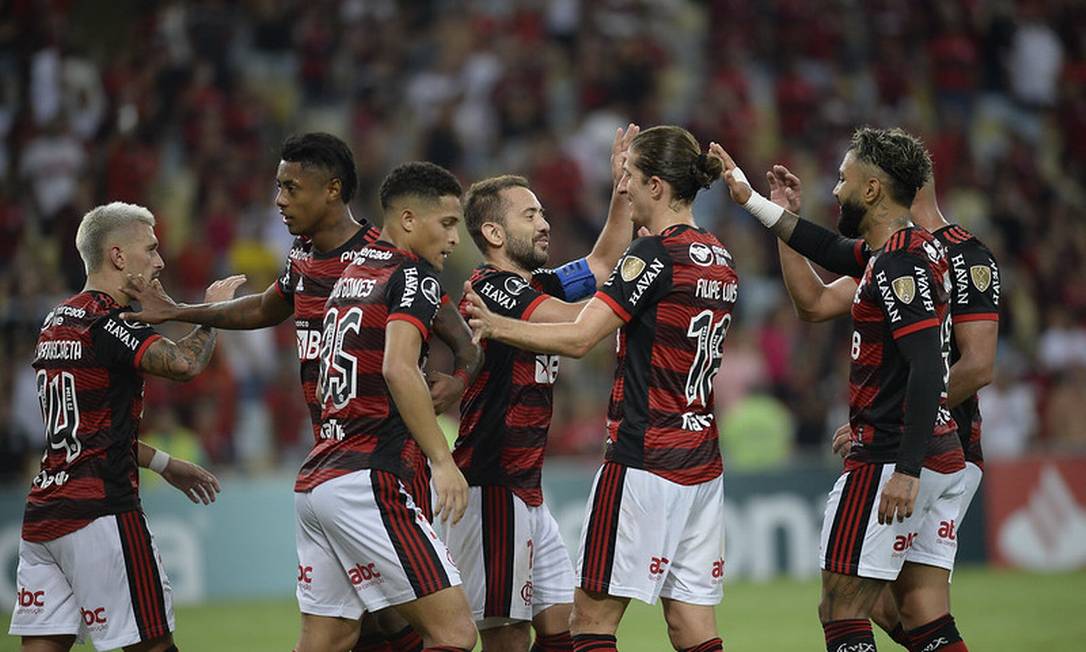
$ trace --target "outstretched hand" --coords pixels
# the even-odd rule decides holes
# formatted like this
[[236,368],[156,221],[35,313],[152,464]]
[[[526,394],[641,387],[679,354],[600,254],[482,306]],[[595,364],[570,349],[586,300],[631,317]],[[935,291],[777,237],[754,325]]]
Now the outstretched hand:
[[612,170],[613,184],[617,185],[623,176],[623,165],[627,157],[632,140],[636,137],[640,130],[639,126],[632,122],[624,129],[618,127],[612,146],[610,161]]
[[119,314],[121,320],[136,320],[149,324],[157,324],[172,319],[177,307],[176,303],[166,292],[158,279],[146,280],[142,274],[129,274],[126,278],[125,285],[118,289],[134,301],[139,303],[141,310],[137,312],[123,312]]
[[236,291],[248,278],[244,275],[234,275],[229,277],[216,281],[209,286],[205,292],[205,302],[212,303],[229,300],[234,298]]
[[165,480],[185,494],[188,499],[195,504],[201,503],[205,505],[215,502],[217,494],[222,491],[219,482],[215,476],[197,464],[176,458],[171,458],[161,475]]
[[732,158],[717,142],[711,142],[709,146],[709,154],[720,159],[724,165],[722,173],[722,177],[727,185],[733,201],[741,205],[746,204],[753,194],[753,190],[749,182]]
[[784,166],[778,164],[773,167],[766,175],[770,190],[769,200],[795,214],[800,213],[802,185],[799,178]]

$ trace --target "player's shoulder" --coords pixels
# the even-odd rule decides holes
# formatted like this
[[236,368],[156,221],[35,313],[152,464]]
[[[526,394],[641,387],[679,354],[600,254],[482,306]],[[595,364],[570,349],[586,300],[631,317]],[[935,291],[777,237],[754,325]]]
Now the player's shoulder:
[[661,244],[674,264],[687,265],[692,264],[701,267],[709,267],[715,265],[734,267],[732,255],[719,239],[712,233],[701,228],[688,225],[677,225],[665,230],[661,233]]
[[989,248],[974,234],[957,224],[951,224],[937,231],[935,235],[946,248],[951,255],[961,255],[967,258],[981,258],[995,260]]
[[69,297],[59,304],[55,305],[46,315],[41,326],[41,331],[45,332],[52,328],[64,326],[75,327],[90,325],[112,312],[119,312],[120,307],[109,294],[92,291],[84,291]]

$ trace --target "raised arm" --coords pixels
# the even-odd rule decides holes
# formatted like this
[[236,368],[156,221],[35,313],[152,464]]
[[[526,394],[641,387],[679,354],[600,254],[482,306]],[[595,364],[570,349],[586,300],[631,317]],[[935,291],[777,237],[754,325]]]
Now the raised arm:
[[799,318],[804,321],[815,322],[824,321],[850,313],[858,282],[850,277],[840,277],[828,285],[823,282],[806,259],[783,242],[778,240],[778,247],[784,284]]
[[410,433],[430,462],[433,474],[432,480],[437,494],[435,515],[440,514],[445,521],[451,516],[454,523],[458,522],[466,508],[468,491],[466,482],[456,466],[443,433],[438,425],[426,382],[417,363],[421,351],[422,335],[416,326],[405,320],[394,320],[387,323],[382,373],[391,395]]
[[[281,323],[293,313],[293,306],[280,292],[274,283],[261,293],[223,301],[207,301],[201,304],[180,304],[175,302],[156,281],[147,284],[141,276],[132,276],[122,290],[142,307],[140,312],[122,313],[122,319],[131,319],[153,324],[169,321],[178,321],[231,330],[247,330],[263,328]],[[235,276],[225,280],[236,280],[237,286],[246,280],[244,276]]]
[[626,160],[631,142],[639,132],[639,126],[631,122],[625,130],[618,128],[613,143],[610,161],[612,169],[613,187],[607,218],[592,250],[585,259],[598,287],[602,285],[607,279],[621,255],[630,244],[633,228],[631,217],[632,211],[628,200],[624,193],[618,192],[619,183],[623,175],[623,166]]

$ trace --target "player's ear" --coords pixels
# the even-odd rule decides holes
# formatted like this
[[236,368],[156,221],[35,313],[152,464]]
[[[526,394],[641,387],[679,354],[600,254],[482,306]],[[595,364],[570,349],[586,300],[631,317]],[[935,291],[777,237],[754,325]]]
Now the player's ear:
[[405,208],[399,214],[399,222],[401,227],[404,232],[409,233],[415,229],[419,218],[411,209]]
[[880,180],[877,176],[871,176],[867,181],[864,191],[864,200],[869,204],[873,204],[878,201],[883,191],[881,178]]
[[653,175],[655,176],[650,177],[648,182],[649,190],[649,196],[658,201],[663,196],[664,190],[664,182],[660,177]]
[[326,188],[327,198],[329,202],[336,203],[340,203],[341,201],[342,182],[339,178],[334,177],[327,183]]
[[123,249],[117,245],[113,245],[109,247],[108,258],[111,264],[118,270],[124,270],[126,266],[126,261]]
[[499,224],[492,222],[484,222],[481,227],[481,231],[486,241],[491,245],[495,247],[501,247],[504,243],[505,235],[504,230]]

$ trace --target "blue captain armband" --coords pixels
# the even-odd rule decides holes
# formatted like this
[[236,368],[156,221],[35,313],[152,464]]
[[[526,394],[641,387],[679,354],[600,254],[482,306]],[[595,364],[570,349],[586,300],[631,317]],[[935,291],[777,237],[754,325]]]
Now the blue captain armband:
[[575,302],[590,296],[596,291],[596,279],[589,266],[586,257],[565,264],[553,270],[562,286],[566,301]]

